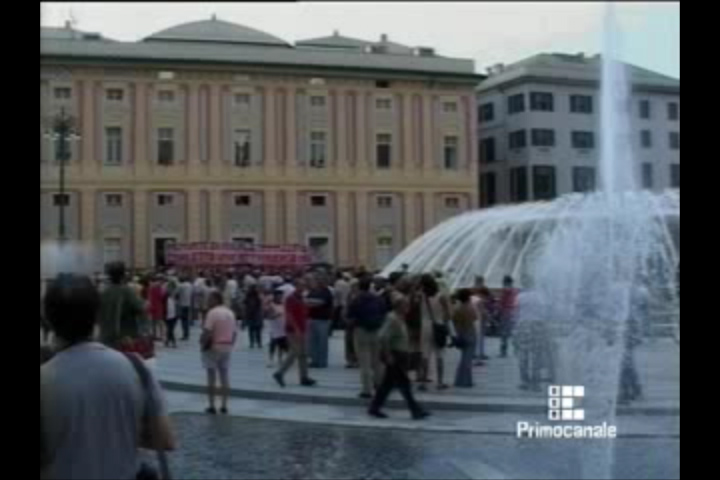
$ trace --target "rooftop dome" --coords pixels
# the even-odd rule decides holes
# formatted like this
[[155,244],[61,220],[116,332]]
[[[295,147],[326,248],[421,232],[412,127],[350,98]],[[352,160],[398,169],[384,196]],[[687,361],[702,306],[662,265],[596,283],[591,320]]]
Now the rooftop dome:
[[146,38],[145,41],[182,42],[201,42],[243,44],[289,47],[288,43],[281,39],[267,33],[244,26],[220,20],[213,16],[213,19],[185,23],[160,31]]

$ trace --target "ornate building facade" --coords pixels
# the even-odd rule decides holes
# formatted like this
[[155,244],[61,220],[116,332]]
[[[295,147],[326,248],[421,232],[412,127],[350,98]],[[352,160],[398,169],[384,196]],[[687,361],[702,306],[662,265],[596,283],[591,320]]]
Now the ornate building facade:
[[[137,42],[119,42],[66,28],[41,28],[41,241],[57,238],[59,205],[64,202],[68,238],[96,245],[100,262],[121,259],[140,269],[162,263],[164,246],[169,241],[251,242],[257,244],[301,244],[310,246],[321,259],[341,265],[382,266],[413,239],[446,218],[477,206],[477,149],[475,88],[480,79],[471,60],[440,57],[431,48],[410,48],[382,38],[376,42],[353,39],[338,34],[291,44],[263,32],[215,19],[174,26]],[[75,118],[79,139],[71,144],[66,168],[67,195],[58,195],[59,165],[56,141],[45,135],[48,120],[62,109]]]

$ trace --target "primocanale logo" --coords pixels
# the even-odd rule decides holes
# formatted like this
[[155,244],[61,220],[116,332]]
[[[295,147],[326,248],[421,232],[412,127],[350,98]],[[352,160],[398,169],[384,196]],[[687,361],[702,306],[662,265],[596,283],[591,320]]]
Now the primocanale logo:
[[[553,385],[548,388],[548,420],[554,424],[544,425],[538,422],[517,422],[517,438],[548,439],[611,439],[617,437],[617,427],[604,422],[600,425],[588,425],[578,424],[586,420],[586,410],[582,408],[586,393],[585,386],[561,386]],[[565,422],[564,426],[556,422]],[[567,424],[571,422],[575,424]]]

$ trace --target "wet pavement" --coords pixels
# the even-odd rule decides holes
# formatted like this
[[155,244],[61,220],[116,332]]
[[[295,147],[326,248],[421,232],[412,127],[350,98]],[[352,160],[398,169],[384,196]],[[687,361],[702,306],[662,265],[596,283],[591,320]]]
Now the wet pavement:
[[[170,457],[175,479],[386,479],[402,479],[579,478],[582,471],[579,453],[585,447],[581,442],[568,440],[519,440],[510,435],[431,432],[308,424],[282,421],[207,416],[198,414],[175,414],[173,417],[181,448]],[[680,442],[677,438],[617,439],[614,445],[616,459],[613,477],[626,479],[679,479]]]

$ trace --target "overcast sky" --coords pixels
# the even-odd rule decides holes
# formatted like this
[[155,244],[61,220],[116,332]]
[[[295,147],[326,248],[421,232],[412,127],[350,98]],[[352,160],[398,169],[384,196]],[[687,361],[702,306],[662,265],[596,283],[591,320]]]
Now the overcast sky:
[[[176,24],[208,18],[214,13],[221,19],[262,30],[291,42],[302,39],[328,35],[336,29],[347,36],[378,40],[381,33],[387,33],[392,41],[413,46],[432,46],[442,55],[474,59],[479,73],[496,62],[510,63],[541,52],[559,52],[596,54],[600,48],[604,3],[549,2],[545,3],[456,3],[448,2],[426,3],[351,3],[345,2],[313,3],[152,3],[54,3],[41,3],[41,26],[60,26],[72,15],[76,21],[76,29],[101,33],[116,40],[134,41]],[[622,35],[622,57],[628,62],[675,77],[680,78],[680,2],[649,3],[624,2],[615,4]]]

